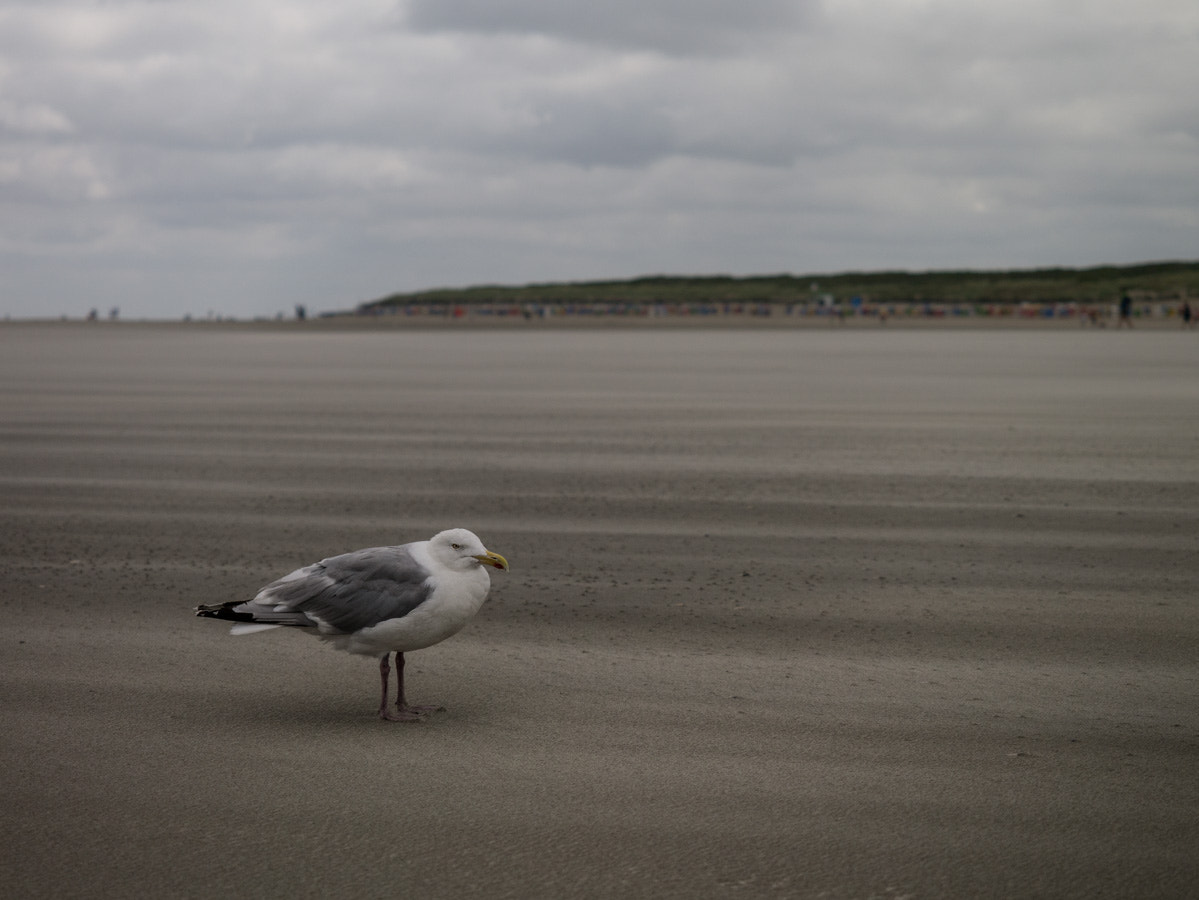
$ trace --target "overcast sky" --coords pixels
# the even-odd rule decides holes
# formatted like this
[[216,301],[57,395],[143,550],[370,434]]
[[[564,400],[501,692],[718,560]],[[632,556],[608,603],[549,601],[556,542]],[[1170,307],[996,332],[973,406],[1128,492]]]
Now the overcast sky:
[[391,292],[437,286],[629,277],[645,274],[798,274],[862,269],[1013,268],[1199,258],[1199,2],[1181,0],[299,0],[0,0],[0,317],[72,316],[119,306],[123,318],[289,315],[297,302],[315,311],[347,308]]

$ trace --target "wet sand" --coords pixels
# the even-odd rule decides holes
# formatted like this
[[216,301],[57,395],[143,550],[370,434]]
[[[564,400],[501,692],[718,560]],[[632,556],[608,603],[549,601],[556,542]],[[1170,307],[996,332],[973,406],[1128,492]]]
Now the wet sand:
[[[1199,874],[1199,335],[1170,331],[554,331],[368,332],[171,326],[0,325],[0,562],[4,563],[0,776],[4,795],[0,890],[9,897],[207,896],[996,898],[1005,897],[1193,897]],[[289,569],[347,549],[421,538],[455,524],[470,527],[513,564],[476,620],[451,641],[409,656],[409,696],[449,707],[418,726],[377,721],[377,667],[291,632],[232,638],[221,624],[191,616],[194,605],[241,597]]]

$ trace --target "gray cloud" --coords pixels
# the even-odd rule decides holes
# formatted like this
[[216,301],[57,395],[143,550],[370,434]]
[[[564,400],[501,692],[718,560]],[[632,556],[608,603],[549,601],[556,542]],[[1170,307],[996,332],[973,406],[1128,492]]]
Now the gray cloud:
[[582,43],[600,44],[622,49],[648,50],[682,55],[720,53],[745,48],[801,26],[820,5],[816,0],[665,0],[611,0],[605,4],[581,0],[409,0],[406,21],[414,30],[536,35]]

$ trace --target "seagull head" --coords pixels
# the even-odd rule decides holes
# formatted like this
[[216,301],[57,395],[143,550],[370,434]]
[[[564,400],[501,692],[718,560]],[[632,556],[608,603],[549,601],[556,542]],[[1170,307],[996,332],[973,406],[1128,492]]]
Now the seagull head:
[[429,540],[429,552],[437,559],[448,566],[459,569],[468,568],[479,565],[485,565],[507,571],[509,567],[507,560],[499,554],[488,551],[478,537],[469,530],[457,528],[440,532]]

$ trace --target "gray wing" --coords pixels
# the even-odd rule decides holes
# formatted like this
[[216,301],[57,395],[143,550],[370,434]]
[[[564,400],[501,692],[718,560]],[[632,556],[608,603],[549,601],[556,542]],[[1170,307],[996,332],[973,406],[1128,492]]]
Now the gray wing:
[[264,587],[254,600],[254,604],[272,604],[277,610],[301,612],[325,633],[349,633],[406,615],[423,603],[433,590],[426,582],[430,573],[412,557],[407,545],[365,549],[330,558],[298,570]]

